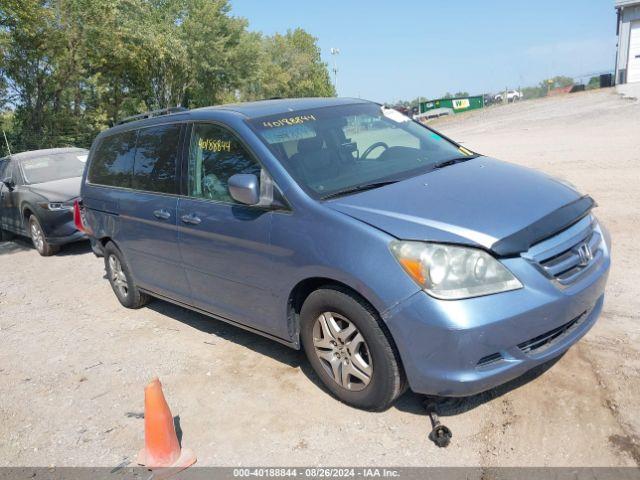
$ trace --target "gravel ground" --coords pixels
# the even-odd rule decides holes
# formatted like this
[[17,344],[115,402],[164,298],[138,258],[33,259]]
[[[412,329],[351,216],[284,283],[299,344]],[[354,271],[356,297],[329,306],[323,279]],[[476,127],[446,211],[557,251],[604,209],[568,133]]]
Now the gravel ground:
[[385,413],[367,413],[340,404],[319,387],[302,354],[242,330],[158,300],[137,312],[121,308],[105,279],[102,262],[94,257],[86,244],[72,245],[53,258],[40,258],[26,241],[4,242],[0,251],[0,466],[112,466],[132,462],[143,443],[143,387],[154,374],[160,377],[173,414],[179,416],[183,444],[195,450],[200,465],[321,465],[609,466],[640,466],[640,286],[634,280],[638,275],[640,219],[640,102],[621,99],[609,90],[502,106],[438,121],[435,127],[482,153],[543,170],[567,179],[598,200],[597,216],[611,229],[614,258],[603,315],[591,332],[553,365],[499,388],[468,399],[448,401],[442,406],[444,421],[455,433],[451,447],[439,450],[427,438],[430,425],[419,396],[408,393]]

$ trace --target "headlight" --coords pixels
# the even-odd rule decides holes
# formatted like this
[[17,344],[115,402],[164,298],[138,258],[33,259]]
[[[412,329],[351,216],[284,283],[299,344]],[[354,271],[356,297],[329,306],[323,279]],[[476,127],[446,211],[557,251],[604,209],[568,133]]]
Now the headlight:
[[40,203],[39,206],[44,209],[51,211],[69,211],[73,210],[73,202],[52,202],[48,203]]
[[410,276],[428,293],[434,297],[441,299],[454,300],[498,293],[522,288],[520,281],[505,267],[498,261],[483,250],[473,248],[440,244],[408,241],[393,241],[391,245],[391,251]]

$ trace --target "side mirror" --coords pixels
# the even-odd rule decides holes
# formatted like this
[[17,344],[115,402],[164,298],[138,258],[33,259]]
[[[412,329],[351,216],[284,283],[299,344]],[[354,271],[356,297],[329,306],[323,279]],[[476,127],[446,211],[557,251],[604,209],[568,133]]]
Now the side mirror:
[[260,193],[259,180],[257,176],[252,174],[235,174],[229,178],[228,183],[229,192],[232,198],[238,202],[247,205],[255,205],[259,203],[260,199]]
[[11,191],[15,188],[15,184],[12,178],[11,177],[7,177],[2,180],[2,183]]

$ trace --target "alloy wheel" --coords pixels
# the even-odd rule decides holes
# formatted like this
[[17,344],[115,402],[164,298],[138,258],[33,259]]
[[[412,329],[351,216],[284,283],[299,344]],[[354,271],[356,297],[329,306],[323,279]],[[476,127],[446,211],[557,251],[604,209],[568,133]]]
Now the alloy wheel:
[[115,255],[110,255],[108,260],[111,279],[114,286],[120,293],[125,298],[128,294],[128,285],[127,280],[120,261]]
[[325,312],[317,317],[313,329],[313,341],[315,353],[324,369],[337,384],[350,391],[360,391],[367,387],[373,374],[373,365],[369,348],[364,338],[353,322],[342,315],[332,312]]
[[33,243],[35,247],[39,252],[43,252],[44,248],[44,235],[42,231],[37,222],[31,221],[31,238]]

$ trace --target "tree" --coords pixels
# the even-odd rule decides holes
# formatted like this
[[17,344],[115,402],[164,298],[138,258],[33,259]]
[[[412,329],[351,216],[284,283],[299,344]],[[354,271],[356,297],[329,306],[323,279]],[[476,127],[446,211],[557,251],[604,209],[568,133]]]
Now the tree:
[[279,96],[326,96],[334,94],[326,64],[322,63],[316,39],[301,29],[269,37],[247,30],[247,21],[231,15],[228,0],[3,0],[0,6],[0,109],[7,105],[15,111],[10,116],[12,141],[17,151],[67,145],[88,146],[99,131],[126,116],[148,110],[176,106],[200,107],[231,101]]
[[587,90],[596,89],[600,88],[600,77],[598,76],[593,76],[595,77],[591,77],[586,87]]
[[284,35],[278,34],[263,38],[260,59],[259,75],[252,91],[247,92],[249,97],[257,98],[323,96],[335,96],[335,90],[330,80],[329,72],[326,64],[322,62],[320,51],[317,45],[317,39],[299,28],[294,30],[290,30]]

